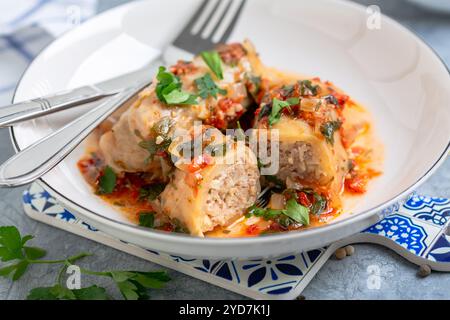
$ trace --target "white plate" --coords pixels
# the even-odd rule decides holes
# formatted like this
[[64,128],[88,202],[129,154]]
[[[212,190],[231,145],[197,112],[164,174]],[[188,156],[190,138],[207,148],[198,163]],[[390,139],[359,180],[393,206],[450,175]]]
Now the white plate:
[[[59,166],[42,178],[42,182],[65,205],[98,228],[114,236],[147,248],[181,255],[214,258],[245,258],[273,256],[300,250],[320,247],[364,229],[379,218],[377,213],[398,201],[429,176],[443,161],[449,147],[450,131],[450,76],[444,65],[430,48],[409,31],[389,18],[382,16],[379,30],[367,28],[368,14],[365,8],[349,2],[325,0],[315,1],[295,1],[249,0],[231,39],[238,41],[248,38],[254,42],[265,64],[279,68],[331,80],[368,108],[374,116],[376,129],[385,146],[385,173],[373,183],[369,191],[352,213],[345,213],[333,223],[315,229],[254,238],[226,239],[204,239],[143,229],[130,224],[120,213],[94,196],[76,168],[76,163],[83,151],[82,146],[76,150]],[[25,100],[44,94],[107,78],[127,70],[142,66],[172,40],[199,4],[199,0],[182,0],[156,1],[134,2],[107,12],[91,20],[54,42],[39,55],[24,75],[16,91],[15,101]],[[23,123],[11,129],[13,141],[17,149],[22,149],[59,127],[84,108]]]

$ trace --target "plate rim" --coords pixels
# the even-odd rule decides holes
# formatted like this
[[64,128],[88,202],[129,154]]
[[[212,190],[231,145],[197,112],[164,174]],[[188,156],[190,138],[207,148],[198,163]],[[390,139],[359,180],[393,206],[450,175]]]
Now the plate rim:
[[[39,178],[38,182],[53,193],[56,198],[66,205],[77,209],[79,213],[94,221],[100,225],[104,224],[112,228],[126,232],[130,232],[136,236],[152,239],[169,243],[179,243],[179,241],[188,241],[190,246],[199,244],[204,245],[219,246],[224,245],[228,246],[272,243],[285,240],[299,240],[322,233],[324,229],[340,229],[348,225],[358,222],[362,223],[364,219],[368,220],[379,213],[383,210],[407,197],[416,188],[424,182],[439,168],[446,159],[447,155],[450,151],[450,137],[449,141],[441,154],[425,173],[406,189],[395,196],[377,206],[368,209],[337,222],[316,227],[309,229],[277,234],[273,234],[260,237],[220,238],[208,238],[194,237],[190,235],[172,233],[156,230],[151,230],[129,223],[115,220],[88,209],[74,202],[50,186],[43,178]],[[381,12],[382,17],[395,25],[414,38],[428,49],[444,68],[447,72],[450,82],[450,69],[437,52],[419,35],[408,27],[398,22],[394,19]],[[13,104],[16,99],[16,94],[22,82],[23,78],[31,68],[37,59],[41,55],[59,40],[69,35],[78,28],[74,28],[64,33],[44,47],[27,67],[21,76],[15,88],[12,99]],[[83,24],[95,19],[99,19],[104,16],[109,15],[116,11],[124,10],[125,8],[147,0],[142,0],[123,4],[105,11],[86,20]],[[330,0],[345,6],[349,6],[359,10],[366,10],[362,4],[341,0]],[[16,153],[21,150],[17,142],[14,132],[14,126],[10,126],[9,131],[11,142]]]

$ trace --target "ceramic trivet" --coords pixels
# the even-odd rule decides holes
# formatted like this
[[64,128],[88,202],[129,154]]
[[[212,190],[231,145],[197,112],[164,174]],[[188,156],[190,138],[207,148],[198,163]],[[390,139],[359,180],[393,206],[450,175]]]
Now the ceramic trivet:
[[27,215],[36,220],[70,232],[172,269],[254,299],[296,299],[321,267],[338,248],[351,243],[373,243],[380,244],[391,249],[417,265],[428,264],[432,269],[440,271],[450,271],[450,199],[431,197],[413,194],[405,201],[390,208],[389,213],[383,220],[360,233],[332,244],[327,247],[283,256],[268,260],[230,261],[217,261],[182,257],[144,249],[112,237],[94,228],[76,217],[76,212],[70,212],[63,207],[45,190],[35,182],[23,195],[24,208]]

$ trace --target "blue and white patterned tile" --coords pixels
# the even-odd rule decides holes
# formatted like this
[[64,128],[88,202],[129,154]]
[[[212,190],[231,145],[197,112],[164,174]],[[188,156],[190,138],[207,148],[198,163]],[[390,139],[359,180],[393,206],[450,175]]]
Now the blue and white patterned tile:
[[[23,199],[24,207],[40,215],[54,218],[72,225],[77,225],[81,230],[88,231],[81,234],[87,238],[92,230],[99,237],[105,237],[104,243],[113,246],[113,242],[122,243],[128,246],[125,251],[132,252],[137,248],[146,259],[167,266],[216,285],[226,283],[228,288],[250,297],[284,299],[291,299],[300,293],[302,289],[331,253],[333,246],[284,256],[278,258],[241,261],[225,261],[189,258],[139,248],[123,241],[109,237],[75,216],[57,203],[58,202],[40,186],[33,184],[29,190],[24,192]],[[398,244],[417,256],[444,263],[450,263],[450,237],[443,234],[443,219],[448,219],[449,200],[440,198],[429,198],[413,194],[404,203],[400,202],[389,207],[380,214],[386,218],[362,232],[379,235],[381,240],[387,238]],[[46,223],[52,224],[49,219],[45,219]]]
[[450,263],[450,235],[445,234],[441,234],[440,236],[429,251],[427,257],[428,260],[439,262]]
[[326,249],[318,249],[305,252],[285,256],[268,260],[263,259],[244,261],[236,261],[235,264],[242,281],[246,286],[267,294],[274,295],[284,294],[294,289],[323,253]]
[[364,232],[374,234],[385,237],[395,242],[410,252],[418,256],[423,256],[426,254],[427,250],[436,238],[441,233],[441,228],[428,224],[418,219],[405,215],[399,213],[395,213],[387,217],[378,223],[363,231]]
[[450,220],[450,199],[439,197],[429,197],[421,195],[415,195],[404,203],[402,207],[398,210],[403,214],[422,220],[430,224],[440,227],[444,227]]
[[[183,257],[150,250],[146,250],[149,260],[156,256],[160,259],[166,259],[178,263],[184,267],[188,267],[191,271],[205,273],[211,275],[210,282],[214,284],[215,279],[225,280],[238,288],[250,289],[260,294],[271,296],[280,296],[288,294],[295,290],[302,281],[303,277],[310,271],[312,267],[327,249],[323,248],[310,251],[268,260],[236,261],[227,261],[200,259]],[[24,192],[23,201],[25,206],[30,208],[35,212],[64,221],[71,224],[79,225],[81,229],[92,231],[99,231],[78,218],[61,206],[41,187],[37,185],[33,185],[31,189]],[[120,242],[127,244],[125,241]]]

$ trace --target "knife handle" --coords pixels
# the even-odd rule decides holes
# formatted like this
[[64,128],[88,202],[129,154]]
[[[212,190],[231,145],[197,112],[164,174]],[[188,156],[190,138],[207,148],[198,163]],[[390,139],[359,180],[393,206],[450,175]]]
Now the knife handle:
[[94,86],[85,86],[72,90],[58,93],[48,96],[27,101],[0,107],[0,127],[10,126],[19,122],[35,118],[91,102],[98,100],[113,94],[103,92]]
[[140,91],[150,83],[148,81],[135,87],[129,88],[114,96],[104,102],[76,119],[17,153],[4,163],[0,165],[0,187],[15,187],[27,184],[39,178],[53,168],[60,162],[78,145],[102,122],[116,110],[136,95]]

